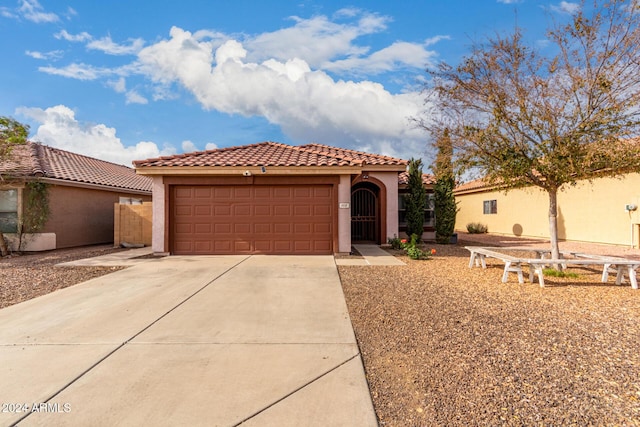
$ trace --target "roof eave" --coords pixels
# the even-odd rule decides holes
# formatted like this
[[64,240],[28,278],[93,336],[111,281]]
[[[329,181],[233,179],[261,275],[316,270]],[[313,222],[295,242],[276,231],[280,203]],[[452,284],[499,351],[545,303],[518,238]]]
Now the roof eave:
[[244,175],[247,171],[252,175],[330,175],[359,174],[364,170],[371,171],[405,171],[405,165],[364,165],[362,166],[301,166],[293,167],[271,166],[264,166],[264,173],[261,166],[206,167],[196,166],[144,166],[136,168],[136,173],[142,175]]

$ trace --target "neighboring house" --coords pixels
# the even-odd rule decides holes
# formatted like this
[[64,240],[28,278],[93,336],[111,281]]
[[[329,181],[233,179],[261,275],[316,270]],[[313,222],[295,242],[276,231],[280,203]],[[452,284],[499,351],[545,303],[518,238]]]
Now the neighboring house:
[[130,168],[31,142],[14,148],[10,160],[0,163],[0,228],[15,249],[20,224],[27,202],[29,183],[35,181],[47,184],[50,214],[44,226],[37,234],[25,236],[23,250],[44,250],[114,242],[114,203],[151,200],[151,179],[138,175]]
[[[558,238],[562,240],[637,246],[640,229],[640,212],[637,208],[640,204],[640,174],[630,173],[620,179],[612,178],[598,178],[591,182],[581,181],[575,186],[565,186],[558,194]],[[506,192],[498,187],[488,185],[480,179],[456,187],[455,193],[459,208],[456,225],[456,230],[466,230],[466,225],[471,222],[479,222],[487,225],[490,233],[521,237],[549,238],[548,201],[548,194],[534,186]]]
[[134,162],[137,173],[153,177],[153,252],[180,254],[326,254],[350,252],[352,242],[386,243],[388,238],[399,234],[399,173],[406,171],[407,160],[316,144],[294,146],[271,142],[184,154]]
[[[425,218],[422,238],[425,240],[435,240],[435,225],[434,202],[434,198],[433,187],[436,181],[434,176],[429,174],[423,174],[422,177],[423,185],[427,193],[427,204],[425,210]],[[405,202],[405,197],[408,192],[408,180],[409,176],[408,172],[399,173],[399,196],[398,200],[399,212],[399,237],[406,237],[406,227],[407,229]]]

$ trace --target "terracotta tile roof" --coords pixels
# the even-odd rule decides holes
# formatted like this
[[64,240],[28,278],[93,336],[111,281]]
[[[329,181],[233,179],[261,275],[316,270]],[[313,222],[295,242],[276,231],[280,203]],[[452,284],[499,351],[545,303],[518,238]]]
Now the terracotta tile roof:
[[15,148],[10,159],[0,164],[0,174],[11,178],[40,177],[119,188],[126,190],[131,190],[151,192],[152,181],[148,177],[137,175],[134,169],[59,149],[31,142]]
[[303,145],[298,148],[308,150],[312,150],[321,154],[343,158],[348,158],[360,160],[369,165],[404,165],[408,164],[408,161],[401,159],[353,150],[319,144],[315,143]]
[[488,184],[485,180],[481,179],[477,179],[458,185],[454,190],[454,192],[457,193],[471,192],[494,187],[494,185]]
[[395,158],[316,144],[309,144],[301,146],[294,146],[273,142],[264,142],[256,144],[189,153],[177,155],[144,160],[134,162],[135,168],[156,167],[226,167],[263,166],[301,167],[308,166],[348,166],[375,165],[406,165],[407,161]]
[[[433,185],[435,182],[435,178],[433,175],[429,174],[423,173],[422,177],[423,185]],[[408,185],[409,172],[403,172],[399,174],[398,179],[398,184],[401,185]]]

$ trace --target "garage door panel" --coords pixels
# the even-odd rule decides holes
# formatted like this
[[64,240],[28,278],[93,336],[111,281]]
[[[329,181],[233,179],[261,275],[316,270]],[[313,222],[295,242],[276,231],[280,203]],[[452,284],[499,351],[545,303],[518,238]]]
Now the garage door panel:
[[272,197],[277,200],[278,199],[287,199],[291,198],[292,191],[290,187],[286,187],[282,186],[283,187],[273,187],[272,193]]
[[214,241],[214,245],[215,253],[224,253],[228,254],[232,253],[232,249],[233,245],[231,240],[226,240],[222,239],[220,240],[216,240]]
[[234,246],[234,252],[237,253],[250,253],[251,251],[251,245],[250,241],[246,240],[236,240],[233,242]]
[[264,234],[268,234],[272,233],[272,224],[270,223],[257,223],[255,224],[254,225],[254,231],[256,235]]
[[252,200],[253,198],[253,192],[252,190],[253,188],[249,186],[244,186],[246,187],[234,187],[232,192],[234,200]]
[[271,216],[271,207],[272,206],[268,205],[259,204],[254,206],[254,215],[257,216]]
[[191,216],[193,211],[192,206],[188,205],[190,206],[176,206],[175,208],[175,212],[176,216],[180,216],[185,217]]
[[296,234],[302,233],[311,234],[312,232],[313,224],[307,223],[297,223],[299,224],[294,224],[294,230]]
[[299,206],[294,206],[294,214],[296,217],[305,216],[310,216],[312,212],[312,206],[306,205],[301,205]]
[[204,216],[208,217],[211,216],[212,205],[195,205],[193,211],[195,216]]
[[272,241],[270,240],[255,240],[255,251],[259,253],[272,253],[273,251]]
[[314,205],[313,207],[313,211],[315,216],[330,216],[331,214],[330,206],[320,205]]
[[174,193],[174,197],[178,199],[182,198],[185,199],[189,199],[193,198],[193,188],[187,187],[179,187],[177,188],[176,188]]
[[316,223],[314,224],[313,225],[313,232],[317,234],[321,234],[328,235],[331,231],[331,224],[320,223]]
[[206,223],[202,223],[200,224],[195,224],[194,231],[195,233],[200,234],[211,234],[212,230],[212,224]]
[[219,205],[217,204],[213,206],[213,208],[214,216],[219,217],[227,217],[232,214],[231,213],[231,206],[227,205]]
[[235,234],[250,234],[252,231],[251,227],[252,228],[250,223],[237,223],[233,224],[233,229]]
[[212,198],[216,200],[229,200],[233,199],[232,187],[228,187],[216,186],[217,187],[212,187],[213,189],[213,196]]
[[277,217],[282,216],[290,217],[292,214],[292,209],[291,205],[286,204],[288,205],[275,205],[273,208],[273,215]]
[[278,185],[248,186],[175,186],[170,194],[171,198],[171,252],[178,254],[231,254],[235,253],[296,254],[332,253],[333,239],[332,185]]
[[273,188],[271,187],[261,186],[258,186],[254,187],[254,196],[256,200],[260,200],[262,201],[266,199],[268,200],[273,198]]
[[197,240],[199,241],[195,241],[194,247],[194,251],[197,253],[204,253],[211,252],[213,248],[212,241],[208,240]]
[[238,216],[250,216],[251,214],[251,207],[252,206],[243,204],[244,205],[232,205],[232,209],[233,215]]
[[210,199],[212,194],[212,188],[208,187],[195,187],[192,192],[194,198],[199,199]]
[[232,224],[230,223],[218,223],[214,224],[214,232],[217,234],[228,234],[232,232]]
[[188,224],[181,223],[177,223],[179,224],[175,224],[175,230],[177,234],[193,234],[194,230],[194,225],[192,224],[186,223]]

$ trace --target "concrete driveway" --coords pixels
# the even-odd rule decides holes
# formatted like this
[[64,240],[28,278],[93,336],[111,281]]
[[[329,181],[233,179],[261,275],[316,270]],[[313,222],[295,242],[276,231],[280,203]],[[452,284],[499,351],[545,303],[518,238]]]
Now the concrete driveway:
[[0,310],[0,425],[121,425],[284,426],[288,425],[363,426],[377,424],[333,256],[205,256],[156,258],[127,269]]

